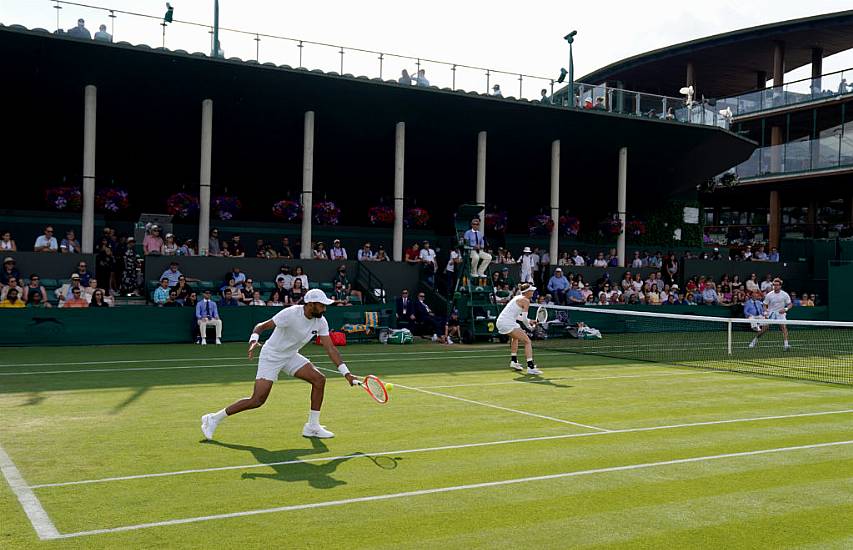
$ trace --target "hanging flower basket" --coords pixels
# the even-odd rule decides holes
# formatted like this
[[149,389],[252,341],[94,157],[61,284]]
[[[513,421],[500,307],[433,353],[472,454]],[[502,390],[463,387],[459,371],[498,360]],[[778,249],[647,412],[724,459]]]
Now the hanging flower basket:
[[501,211],[499,212],[491,212],[486,214],[484,219],[485,225],[485,230],[492,233],[502,234],[506,232],[507,226],[507,221],[508,217],[506,211]]
[[418,207],[414,207],[407,210],[405,215],[404,222],[405,227],[410,228],[422,228],[427,227],[430,217],[429,213],[426,209]]
[[63,186],[50,188],[45,191],[45,197],[49,206],[57,210],[64,211],[80,211],[82,204],[82,196],[80,187]]
[[98,210],[111,213],[117,213],[128,208],[129,204],[129,195],[127,190],[120,188],[103,188],[96,191],[95,201],[95,205]]
[[638,237],[644,235],[646,232],[646,227],[645,223],[639,220],[631,220],[626,225],[626,233],[631,236]]
[[560,228],[564,236],[573,237],[578,235],[580,230],[580,221],[576,216],[564,215],[559,218]]
[[616,216],[612,216],[607,219],[601,222],[600,226],[600,230],[603,235],[608,236],[617,236],[621,234],[623,229],[623,225],[621,220]]
[[285,220],[289,222],[294,221],[300,221],[302,218],[302,207],[298,202],[290,200],[281,200],[273,204],[272,209],[273,214],[276,218]]
[[550,234],[554,224],[550,216],[546,214],[539,214],[530,218],[528,222],[529,236],[546,236]]
[[395,217],[394,210],[388,206],[382,205],[378,205],[370,208],[368,212],[369,221],[372,225],[381,226],[387,226],[393,224]]
[[233,219],[242,207],[240,200],[236,197],[224,195],[213,198],[211,202],[211,210],[218,219],[223,220],[229,220]]
[[333,201],[320,201],[313,204],[313,221],[319,225],[338,225],[341,211]]
[[182,192],[171,195],[166,202],[166,208],[168,213],[178,218],[188,218],[198,213],[199,209],[199,201],[197,196]]

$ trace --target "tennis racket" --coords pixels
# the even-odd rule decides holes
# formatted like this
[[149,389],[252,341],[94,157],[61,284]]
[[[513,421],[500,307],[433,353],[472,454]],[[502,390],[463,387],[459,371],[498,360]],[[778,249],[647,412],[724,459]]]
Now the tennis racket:
[[539,306],[536,313],[536,319],[537,324],[542,324],[548,322],[548,313],[547,309],[543,306]]
[[374,375],[367,375],[362,380],[354,379],[354,384],[358,385],[364,388],[370,396],[373,399],[378,403],[383,404],[388,401],[388,393],[384,383],[379,378]]

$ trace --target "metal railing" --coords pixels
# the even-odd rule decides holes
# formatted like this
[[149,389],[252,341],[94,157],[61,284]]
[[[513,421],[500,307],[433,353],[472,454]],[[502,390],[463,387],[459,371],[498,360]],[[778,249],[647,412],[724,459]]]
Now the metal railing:
[[772,175],[797,173],[840,168],[853,166],[853,134],[846,135],[839,130],[838,134],[811,140],[795,141],[784,144],[759,148],[754,151],[748,160],[736,166],[721,176],[728,174],[735,174],[739,180],[771,176]]
[[[266,33],[254,32],[219,26],[220,57],[342,74],[362,75],[406,85],[425,86],[496,95],[496,84],[502,97],[531,100],[547,104],[581,109],[594,108],[614,113],[728,128],[728,118],[698,103],[687,104],[684,99],[576,83],[577,98],[574,105],[570,107],[565,91],[555,93],[555,86],[561,85],[553,78],[388,52],[313,41]],[[213,25],[177,19],[166,24],[163,17],[63,0],[44,0],[44,17],[35,14],[57,33],[72,36],[78,19],[84,19],[87,28],[92,35],[101,24],[110,36],[100,35],[101,40],[147,45],[191,52],[202,51],[209,55],[213,50]],[[404,78],[404,71],[414,78]],[[583,103],[587,97],[592,103]]]
[[817,78],[808,78],[790,82],[780,86],[754,90],[735,96],[716,100],[716,109],[721,110],[730,109],[734,117],[747,115],[753,113],[818,100],[823,100],[853,93],[853,83],[848,83],[848,78],[853,79],[853,68],[825,74]]

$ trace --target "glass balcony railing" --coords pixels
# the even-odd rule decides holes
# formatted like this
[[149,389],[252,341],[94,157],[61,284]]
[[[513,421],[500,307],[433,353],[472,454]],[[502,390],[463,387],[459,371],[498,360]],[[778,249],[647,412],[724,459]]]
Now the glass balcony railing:
[[853,69],[846,70],[826,74],[814,79],[809,78],[791,82],[781,86],[755,90],[731,97],[716,100],[716,109],[721,110],[730,109],[734,117],[747,115],[761,111],[783,107],[816,100],[831,98],[853,93],[853,83],[848,83],[848,79],[853,79]]
[[[576,98],[574,106],[568,105],[566,89],[555,91],[555,86],[567,86],[551,78],[392,53],[317,42],[265,33],[244,31],[221,26],[219,30],[220,56],[238,60],[287,66],[343,75],[359,75],[405,85],[424,86],[496,96],[495,86],[499,88],[501,97],[537,102],[569,108],[602,110],[613,113],[729,128],[729,118],[697,102],[688,105],[683,98],[674,98],[575,82]],[[101,39],[113,42],[124,42],[185,51],[209,53],[213,51],[213,27],[206,24],[176,19],[166,25],[162,16],[149,15],[61,0],[52,0],[31,8],[33,21],[23,22],[25,27],[54,29],[55,34],[75,37],[77,20],[84,19],[88,32],[94,35],[100,25],[105,27]],[[422,81],[403,76],[417,77],[422,70]],[[30,0],[17,0],[29,8]],[[7,25],[20,22],[3,21]]]
[[740,180],[774,175],[805,172],[853,166],[853,135],[838,134],[817,139],[799,141],[756,149],[749,158],[726,173],[736,175]]

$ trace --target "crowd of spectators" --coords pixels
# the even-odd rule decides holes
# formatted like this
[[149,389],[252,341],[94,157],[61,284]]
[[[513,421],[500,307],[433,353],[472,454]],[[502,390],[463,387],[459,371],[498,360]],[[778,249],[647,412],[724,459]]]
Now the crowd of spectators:
[[66,30],[58,29],[55,34],[64,35],[76,38],[111,43],[113,42],[113,38],[111,34],[107,32],[107,28],[105,24],[101,24],[98,31],[93,34],[86,28],[84,19],[79,18],[76,26]]

